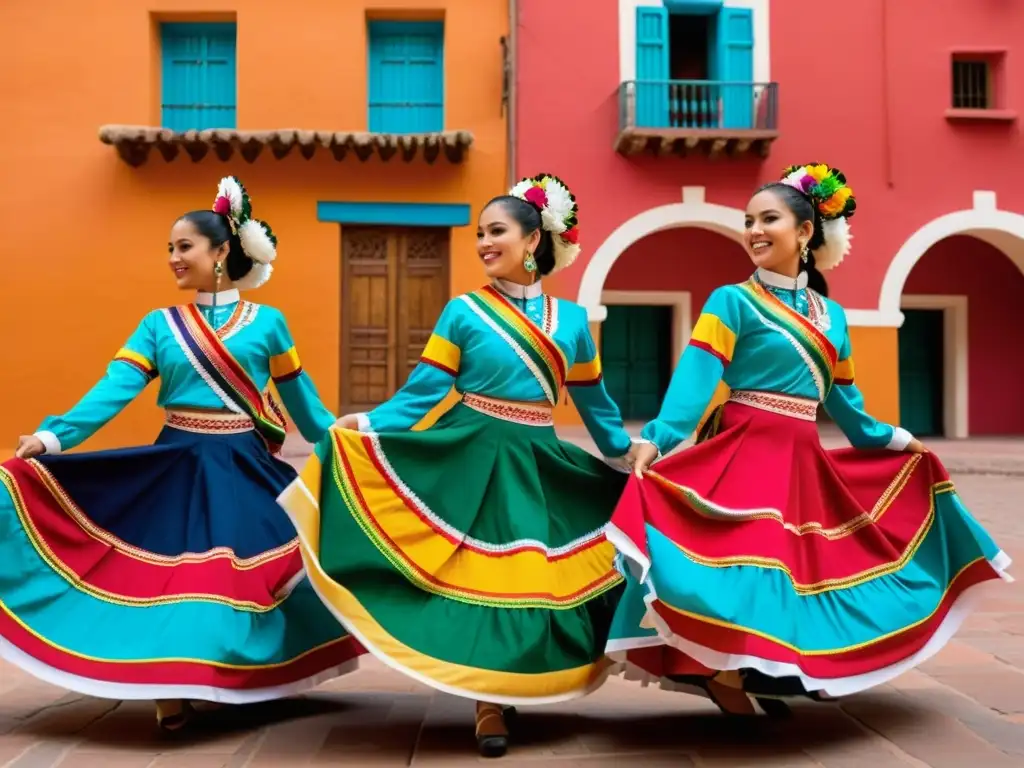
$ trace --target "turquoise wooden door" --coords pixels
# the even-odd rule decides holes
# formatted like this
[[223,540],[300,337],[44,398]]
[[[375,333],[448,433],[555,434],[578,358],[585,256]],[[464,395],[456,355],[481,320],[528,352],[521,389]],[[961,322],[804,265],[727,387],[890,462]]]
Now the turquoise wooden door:
[[898,333],[899,353],[900,419],[903,427],[918,436],[929,436],[942,435],[943,428],[943,310],[904,310],[905,320]]
[[624,419],[634,421],[645,421],[657,416],[671,373],[671,333],[672,311],[668,306],[608,306],[608,315],[601,329],[602,362],[606,387],[622,411]]

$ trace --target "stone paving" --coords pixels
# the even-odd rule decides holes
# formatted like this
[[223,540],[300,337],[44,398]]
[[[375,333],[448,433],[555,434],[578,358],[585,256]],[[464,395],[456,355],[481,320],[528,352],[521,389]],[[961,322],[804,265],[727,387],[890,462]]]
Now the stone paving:
[[[521,711],[505,766],[659,766],[743,767],[822,766],[829,768],[928,766],[944,768],[1024,766],[1024,586],[1014,584],[994,584],[956,639],[932,661],[884,686],[834,705],[798,704],[790,720],[738,724],[722,717],[705,701],[614,679],[594,695],[573,703]],[[90,699],[42,683],[0,662],[0,765],[15,768],[153,768],[176,765],[185,768],[286,768],[293,766],[457,766],[484,762],[474,753],[472,704],[431,691],[367,660],[359,671],[291,701],[205,712],[188,737],[165,739],[157,734],[151,704]],[[1024,562],[1024,441],[935,442],[969,506],[1011,555]],[[837,445],[842,440],[826,430],[824,442]],[[302,447],[291,451],[298,462]]]

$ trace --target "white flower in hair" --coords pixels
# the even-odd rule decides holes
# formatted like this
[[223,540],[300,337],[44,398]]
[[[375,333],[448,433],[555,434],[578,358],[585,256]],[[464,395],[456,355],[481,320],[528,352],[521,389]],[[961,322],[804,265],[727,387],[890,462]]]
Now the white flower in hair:
[[535,185],[534,179],[526,178],[519,182],[509,191],[509,195],[525,200],[525,195],[527,191]]
[[824,245],[814,250],[815,266],[822,271],[826,271],[834,268],[840,264],[852,248],[852,237],[848,220],[844,217],[824,221],[822,227],[824,238]]
[[262,223],[253,219],[248,219],[238,228],[238,233],[244,253],[251,259],[261,264],[269,264],[276,259],[276,247]]
[[230,214],[237,221],[242,214],[244,209],[244,191],[238,180],[231,176],[222,178],[218,186],[217,199],[222,198],[226,198],[230,204]]
[[266,264],[254,261],[251,270],[244,276],[238,280],[233,281],[236,288],[240,290],[252,290],[260,287],[269,280],[273,271],[273,265],[268,263]]
[[542,212],[542,218],[546,229],[554,234],[562,234],[567,228],[565,223],[572,213],[574,203],[567,188],[555,179],[547,178],[544,184],[544,189],[547,201]]

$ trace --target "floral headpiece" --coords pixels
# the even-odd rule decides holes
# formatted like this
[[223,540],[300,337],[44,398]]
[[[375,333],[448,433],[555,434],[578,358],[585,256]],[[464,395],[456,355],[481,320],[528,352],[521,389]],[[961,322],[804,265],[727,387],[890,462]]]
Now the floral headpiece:
[[216,198],[213,207],[213,211],[226,217],[233,233],[239,237],[244,254],[253,262],[252,269],[244,276],[235,282],[236,287],[243,290],[257,289],[268,281],[273,271],[272,263],[276,258],[277,239],[269,226],[263,221],[252,218],[252,208],[250,199],[240,180],[233,176],[227,176],[220,181]]
[[824,243],[814,251],[816,267],[822,271],[831,269],[838,265],[850,251],[852,237],[847,220],[856,212],[856,201],[843,173],[824,164],[809,164],[801,166],[791,166],[785,169],[781,183],[794,188],[806,195],[821,217]]
[[579,253],[578,207],[574,197],[565,184],[558,178],[550,174],[541,173],[533,177],[524,178],[509,191],[509,195],[516,197],[532,205],[538,209],[541,215],[543,229],[552,235],[554,263],[553,273],[570,266],[575,260]]

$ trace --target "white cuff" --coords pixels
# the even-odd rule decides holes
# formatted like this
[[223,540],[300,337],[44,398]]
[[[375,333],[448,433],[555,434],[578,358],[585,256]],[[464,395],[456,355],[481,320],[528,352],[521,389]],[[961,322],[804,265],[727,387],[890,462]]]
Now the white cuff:
[[357,428],[359,432],[365,433],[371,431],[371,424],[367,413],[364,412],[355,414],[357,421]]
[[662,453],[657,445],[654,441],[641,437],[638,438],[631,438],[632,444],[649,444],[653,446],[658,450],[657,459],[662,459]]
[[[601,456],[602,460],[609,466],[616,470],[627,474],[631,472],[633,467],[626,462],[626,457],[628,453],[618,457]],[[649,443],[657,448],[656,444],[649,440],[644,438],[636,438],[630,437],[631,445]],[[660,449],[656,460],[661,458]]]
[[890,450],[899,451],[905,450],[914,437],[909,431],[901,427],[894,427],[892,436],[886,448]]
[[53,432],[44,430],[34,433],[34,436],[41,441],[45,448],[46,455],[58,455],[62,453],[62,446],[58,438]]

